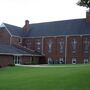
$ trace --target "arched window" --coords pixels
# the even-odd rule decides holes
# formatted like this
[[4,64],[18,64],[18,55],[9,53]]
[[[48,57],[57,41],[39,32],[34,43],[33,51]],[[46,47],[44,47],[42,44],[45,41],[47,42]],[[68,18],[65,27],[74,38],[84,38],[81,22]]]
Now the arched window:
[[48,52],[51,53],[52,51],[52,41],[50,39],[48,42]]
[[65,43],[63,39],[59,42],[60,48],[60,53],[63,53],[65,48],[64,45],[65,47]]
[[71,45],[72,53],[76,53],[77,46],[77,42],[75,38],[71,41]]
[[53,64],[53,61],[51,57],[49,57],[48,60],[48,64]]
[[84,41],[84,53],[88,53],[90,48],[90,41],[86,38]]
[[36,44],[37,50],[38,51],[40,51],[41,47],[41,43],[40,40],[37,40]]

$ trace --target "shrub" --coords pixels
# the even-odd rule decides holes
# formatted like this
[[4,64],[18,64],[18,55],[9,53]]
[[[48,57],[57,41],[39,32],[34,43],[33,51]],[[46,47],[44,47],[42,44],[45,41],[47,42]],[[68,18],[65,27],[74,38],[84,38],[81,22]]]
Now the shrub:
[[12,66],[11,67],[15,66],[15,64],[8,64],[8,66]]

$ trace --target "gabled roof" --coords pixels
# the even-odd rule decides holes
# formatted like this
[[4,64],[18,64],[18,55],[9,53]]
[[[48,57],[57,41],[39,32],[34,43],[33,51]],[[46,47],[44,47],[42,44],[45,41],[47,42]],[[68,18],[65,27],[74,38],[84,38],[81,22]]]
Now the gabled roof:
[[72,19],[74,20],[69,20],[59,21],[49,22],[41,23],[31,24],[29,25],[30,29],[27,33],[27,30],[26,33],[23,29],[23,28],[12,25],[11,25],[4,23],[4,24],[11,34],[12,35],[24,37],[34,37],[49,36],[53,36],[68,35],[83,35],[90,34],[90,22],[86,22],[86,19]]
[[31,54],[31,56],[34,55],[36,56],[41,55],[35,52],[30,51],[28,52],[27,50],[18,48],[12,45],[6,44],[0,44],[0,54],[7,54],[14,55],[15,54],[28,55],[30,56]]
[[85,21],[87,20],[85,19],[74,19],[72,20],[67,20],[61,21],[49,22],[43,23],[31,24],[30,27],[31,27],[29,31],[24,35],[27,37],[33,37],[48,36],[52,36],[67,35],[79,35],[90,34],[90,23]]
[[8,30],[11,34],[12,35],[18,36],[22,36],[22,28],[17,26],[12,25],[4,23],[3,23]]

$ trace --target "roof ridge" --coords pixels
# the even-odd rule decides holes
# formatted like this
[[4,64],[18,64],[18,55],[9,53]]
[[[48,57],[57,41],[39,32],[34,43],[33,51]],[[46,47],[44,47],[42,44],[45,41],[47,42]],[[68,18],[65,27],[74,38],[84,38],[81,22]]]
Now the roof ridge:
[[40,24],[53,23],[59,22],[63,22],[75,20],[82,20],[86,18],[79,18],[77,19],[71,19],[63,20],[53,21],[49,21],[36,23],[29,24],[29,25]]
[[16,27],[21,28],[23,28],[15,25],[14,25],[6,23],[2,23],[4,24]]

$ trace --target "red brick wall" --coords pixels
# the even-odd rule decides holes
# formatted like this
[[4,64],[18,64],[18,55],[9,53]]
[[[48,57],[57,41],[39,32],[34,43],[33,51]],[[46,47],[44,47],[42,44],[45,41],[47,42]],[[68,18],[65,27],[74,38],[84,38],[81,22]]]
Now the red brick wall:
[[[57,36],[59,37],[43,37],[43,41],[42,43],[42,38],[24,38],[24,42],[26,42],[24,44],[29,48],[35,50],[37,50],[37,45],[36,47],[37,40],[40,40],[41,44],[41,49],[42,47],[43,46],[43,54],[45,54],[45,57],[47,61],[49,56],[51,58],[54,60],[59,60],[59,58],[63,58],[65,62],[65,57],[67,59],[66,63],[69,64],[73,63],[72,62],[72,58],[74,58],[75,57],[77,61],[75,62],[78,63],[84,63],[83,48],[84,48],[83,43],[83,42],[85,38],[86,37],[87,37],[90,42],[90,36]],[[71,42],[73,38],[75,38],[77,42],[77,49],[75,54],[72,54],[71,46]],[[63,39],[65,43],[65,49],[64,53],[60,53],[60,46],[59,42]],[[48,51],[48,41],[51,40],[53,42],[52,47],[52,51],[50,54]],[[90,61],[90,52],[86,54],[89,58]],[[29,43],[28,45],[26,44],[31,42],[32,43],[30,47]],[[66,37],[67,39],[67,44],[66,41]],[[43,42],[43,45],[42,44]]]
[[[67,62],[65,63],[71,64],[72,62],[72,58],[74,58],[74,56],[77,60],[77,63],[83,63],[82,58],[82,37],[78,36],[68,36],[67,39]],[[73,38],[76,38],[77,44],[77,49],[75,54],[72,54],[71,46],[71,42]]]
[[30,57],[28,56],[22,56],[21,58],[20,56],[20,61],[21,59],[20,64],[30,64]]
[[[56,39],[56,37],[46,37],[48,38],[44,38],[43,45],[43,52],[45,55],[47,59],[49,57],[52,58],[53,60],[57,58],[57,49],[56,42],[57,44]],[[52,49],[50,53],[49,53],[48,49],[49,51],[48,43],[50,39],[52,42]]]
[[11,42],[10,40],[11,44],[18,45],[22,45],[22,39],[23,38],[19,37],[15,36],[17,37],[13,36],[11,38]]
[[57,54],[57,58],[59,61],[59,58],[64,58],[64,62],[65,62],[65,49],[64,50],[64,52],[61,53],[60,50],[60,41],[63,40],[64,44],[64,48],[65,48],[65,47],[66,41],[65,36],[60,36],[62,37],[57,37],[56,40],[56,48],[57,52],[56,50]]
[[[89,52],[87,53],[82,52],[84,53],[82,55],[83,61],[86,56],[89,60],[90,63],[90,48],[89,46]],[[84,36],[83,35],[82,40],[85,41],[86,37],[89,42],[90,40],[90,36],[86,35],[88,36]],[[83,43],[82,47],[84,47],[82,49],[85,47]]]
[[10,65],[13,65],[14,63],[13,56],[0,55],[0,66],[3,67]]
[[35,48],[35,43],[33,38],[23,38],[23,40],[22,45],[25,46],[30,49],[34,50]]
[[0,29],[0,43],[8,43],[9,45],[10,41],[10,34],[6,31],[8,30],[2,29]]
[[37,48],[37,43],[39,40],[40,44],[40,52],[42,52],[42,38],[23,38],[23,46],[25,46],[30,49],[38,51]]
[[[22,56],[21,59],[20,63],[23,64],[29,65],[32,64],[38,64],[45,62],[45,59],[42,57],[37,57],[39,56],[36,57],[32,56],[34,57],[26,56]],[[44,61],[42,62],[42,58]]]

